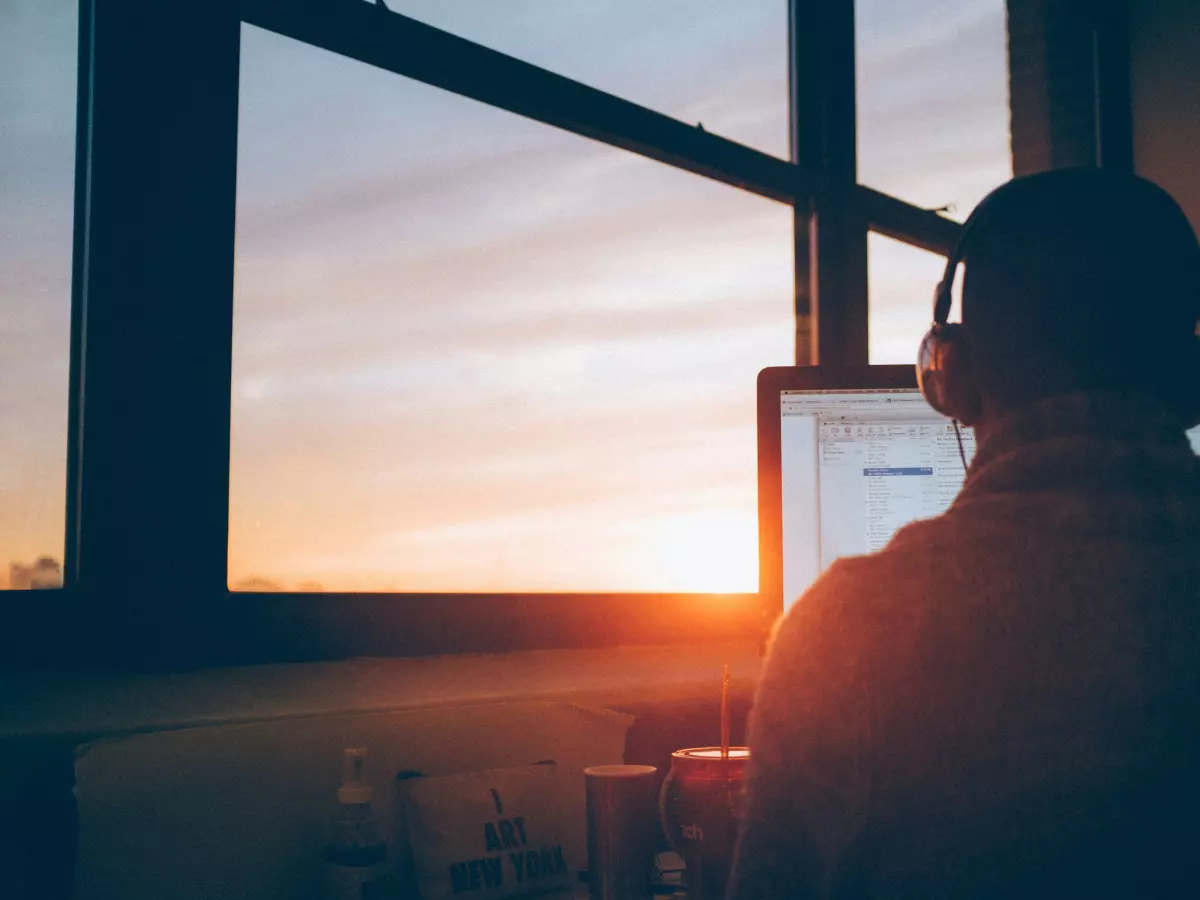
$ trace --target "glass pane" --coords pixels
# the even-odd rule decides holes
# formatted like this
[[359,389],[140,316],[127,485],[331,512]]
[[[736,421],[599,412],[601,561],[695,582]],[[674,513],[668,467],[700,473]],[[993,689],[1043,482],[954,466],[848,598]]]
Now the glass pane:
[[[934,288],[940,280],[946,264],[946,258],[872,232],[868,237],[869,359],[872,364],[915,364],[919,343],[932,322],[932,300]],[[951,319],[958,319],[957,295]]]
[[689,123],[702,122],[707,130],[786,159],[788,154],[787,0],[560,0],[387,0],[392,10]]
[[7,0],[0,4],[0,567],[0,588],[18,589],[60,586],[65,530],[65,491],[76,96],[77,4]]
[[1005,0],[857,0],[856,13],[859,182],[926,208],[954,205],[950,215],[962,220],[989,190],[1011,177],[1005,7]]
[[243,30],[239,149],[230,557],[229,580],[233,588],[434,591],[751,591],[758,587],[754,384],[758,369],[792,360],[792,217],[789,207],[246,26]]

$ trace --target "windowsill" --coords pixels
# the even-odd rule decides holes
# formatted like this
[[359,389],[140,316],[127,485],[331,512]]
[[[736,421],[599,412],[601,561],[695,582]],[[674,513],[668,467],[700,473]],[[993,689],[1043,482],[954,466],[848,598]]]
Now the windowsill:
[[76,742],[99,737],[219,724],[510,700],[552,700],[627,709],[646,704],[675,702],[719,696],[722,664],[731,663],[732,689],[741,695],[752,691],[761,662],[755,642],[584,650],[529,651],[501,654],[472,654],[400,659],[363,658],[337,662],[255,666],[148,675],[7,675],[0,678],[0,741],[55,737]]

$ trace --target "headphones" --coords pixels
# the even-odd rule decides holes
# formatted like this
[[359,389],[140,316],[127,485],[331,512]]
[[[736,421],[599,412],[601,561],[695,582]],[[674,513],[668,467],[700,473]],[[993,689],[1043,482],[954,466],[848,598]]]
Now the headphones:
[[1003,190],[1003,185],[984,198],[971,213],[961,228],[957,242],[949,256],[941,279],[933,291],[933,323],[920,344],[916,368],[918,385],[925,400],[936,411],[955,420],[969,418],[973,409],[959,409],[955,399],[950,397],[947,387],[947,369],[954,365],[952,361],[962,350],[963,325],[948,321],[952,304],[952,292],[957,270],[965,255],[968,237],[991,206],[995,205]]

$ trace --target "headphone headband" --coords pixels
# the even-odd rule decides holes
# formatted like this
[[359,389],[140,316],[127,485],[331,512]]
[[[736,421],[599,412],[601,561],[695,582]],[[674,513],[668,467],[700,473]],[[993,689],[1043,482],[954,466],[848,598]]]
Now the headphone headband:
[[[1048,181],[1078,181],[1096,178],[1104,174],[1103,170],[1086,167],[1053,170],[1010,180],[989,192],[977,205],[963,224],[952,251],[948,256],[942,278],[934,291],[933,317],[935,325],[944,325],[948,323],[952,302],[952,290],[958,267],[962,263],[966,253],[970,236],[979,229],[979,223],[994,216],[995,210],[1010,202],[1009,196],[1018,198],[1030,191],[1036,193],[1039,186]],[[1143,182],[1148,187],[1162,194],[1161,190],[1147,182]],[[1184,214],[1176,207],[1176,212],[1181,218]],[[1142,182],[1133,176],[1129,176],[1132,181]],[[1168,201],[1174,206],[1174,201],[1167,197]]]
[[953,285],[958,269],[965,255],[969,235],[976,229],[990,207],[998,205],[998,199],[1006,193],[1007,184],[993,190],[980,201],[962,225],[956,242],[948,257],[942,277],[934,291],[933,318],[934,325],[944,325],[948,323],[952,302]]

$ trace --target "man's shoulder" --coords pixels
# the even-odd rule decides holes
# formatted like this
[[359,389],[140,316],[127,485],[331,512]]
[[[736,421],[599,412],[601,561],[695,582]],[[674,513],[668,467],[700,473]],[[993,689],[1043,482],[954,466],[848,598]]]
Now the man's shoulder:
[[911,523],[899,531],[887,545],[875,553],[837,559],[793,605],[778,625],[772,645],[779,647],[810,641],[819,633],[858,643],[868,643],[920,618],[919,609],[938,595],[936,588],[947,542],[953,538],[954,526],[940,518]]
[[947,514],[936,518],[915,522],[901,528],[883,548],[869,554],[841,558],[832,563],[804,597],[819,603],[832,604],[848,603],[852,606],[865,606],[874,598],[894,597],[897,592],[923,592],[928,580],[935,577],[940,563],[945,559],[946,546],[962,535]]

